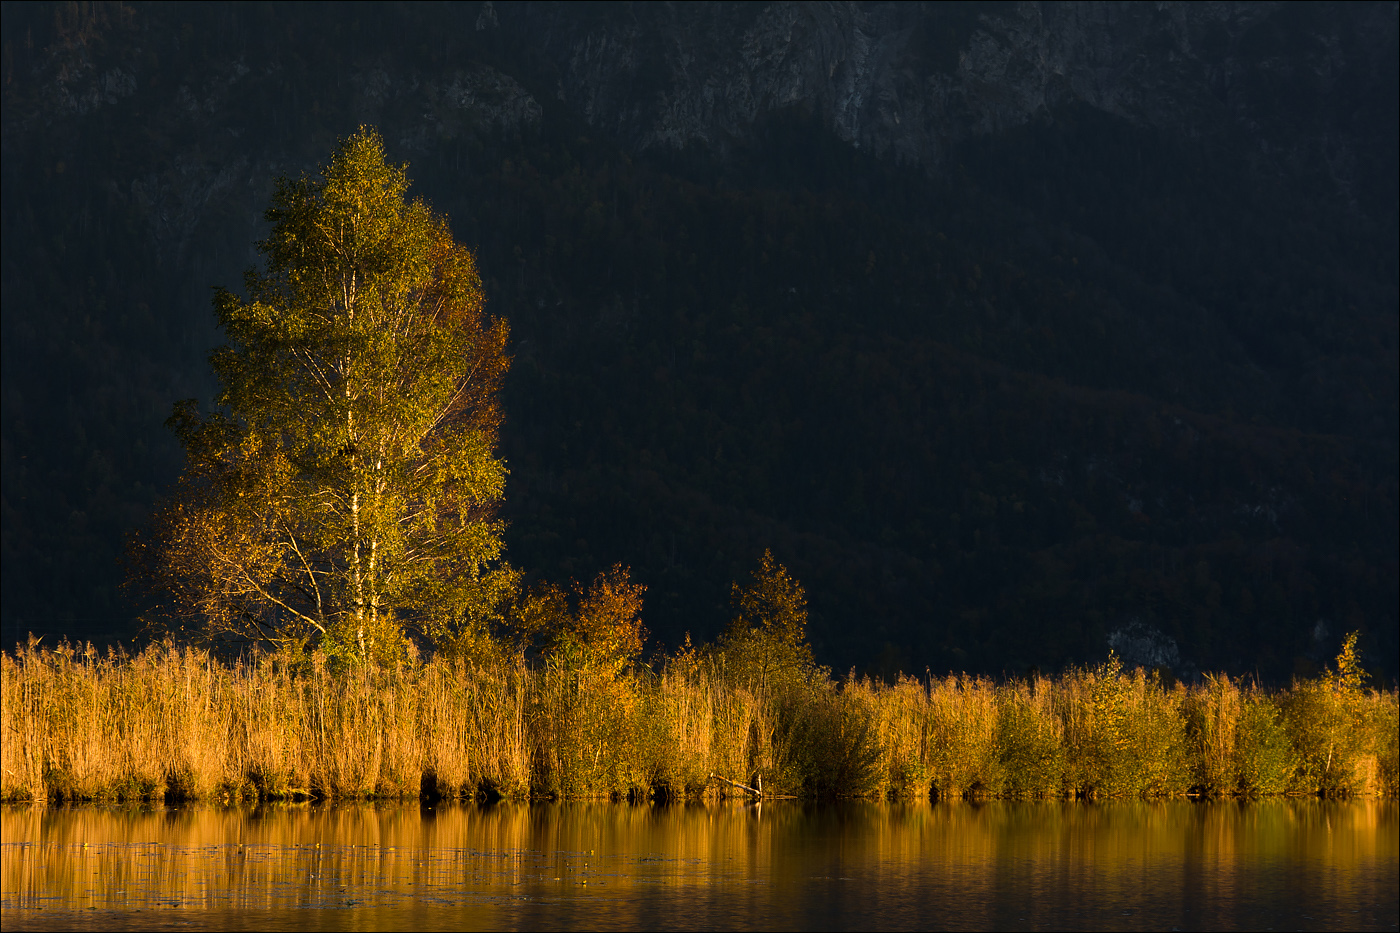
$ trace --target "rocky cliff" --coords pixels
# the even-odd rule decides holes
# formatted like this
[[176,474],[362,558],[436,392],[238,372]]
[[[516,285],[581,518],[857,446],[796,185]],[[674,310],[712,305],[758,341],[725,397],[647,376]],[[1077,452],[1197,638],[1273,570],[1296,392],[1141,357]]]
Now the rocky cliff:
[[510,29],[535,38],[558,71],[556,95],[590,123],[641,150],[704,146],[721,152],[751,142],[756,124],[788,107],[811,111],[840,140],[880,156],[937,168],[958,141],[1008,130],[1077,102],[1127,120],[1186,137],[1243,137],[1258,162],[1277,171],[1324,167],[1336,184],[1349,192],[1367,148],[1395,146],[1383,133],[1393,122],[1383,110],[1395,103],[1396,8],[1394,3],[1346,6],[1261,3],[776,3],[768,4],[622,4],[603,8],[571,4],[524,4],[478,22],[482,29]]

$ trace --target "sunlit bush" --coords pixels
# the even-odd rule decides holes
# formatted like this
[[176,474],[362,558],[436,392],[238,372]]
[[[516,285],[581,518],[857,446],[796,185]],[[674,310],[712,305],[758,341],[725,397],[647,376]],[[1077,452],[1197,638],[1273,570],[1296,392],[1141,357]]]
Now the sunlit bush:
[[1058,796],[1064,792],[1064,756],[1063,725],[1054,713],[1051,701],[1053,686],[1048,679],[1037,677],[1032,681],[1006,684],[997,693],[997,745],[1003,778],[1002,791],[1009,796],[1022,797]]
[[[1264,695],[1256,689],[1250,692],[1243,703],[1236,745],[1238,782],[1233,790],[1244,795],[1272,795],[1282,793],[1288,788],[1297,764],[1293,748],[1283,724],[1277,705],[1271,697]],[[1223,788],[1221,792],[1229,792],[1231,788]]]
[[971,678],[964,675],[931,681],[928,722],[929,750],[932,792],[939,797],[956,797],[966,794],[998,794],[1004,783],[1004,774],[996,743],[998,722],[995,684],[986,678]]
[[1184,793],[1192,784],[1192,770],[1188,757],[1186,730],[1181,708],[1182,693],[1165,690],[1155,676],[1141,670],[1125,673],[1116,658],[1096,668],[1071,672],[1062,680],[1058,705],[1064,719],[1068,786],[1085,796],[1154,796]]

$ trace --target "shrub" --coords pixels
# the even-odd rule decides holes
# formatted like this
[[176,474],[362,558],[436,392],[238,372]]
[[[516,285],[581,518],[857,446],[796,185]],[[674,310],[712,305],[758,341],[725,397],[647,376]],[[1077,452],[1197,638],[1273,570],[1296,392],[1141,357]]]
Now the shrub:
[[1003,792],[1009,796],[1022,797],[1054,796],[1063,793],[1064,761],[1063,726],[1054,713],[1051,701],[1052,685],[1047,679],[1037,677],[1033,680],[1006,684],[997,693],[997,746],[1003,779]]

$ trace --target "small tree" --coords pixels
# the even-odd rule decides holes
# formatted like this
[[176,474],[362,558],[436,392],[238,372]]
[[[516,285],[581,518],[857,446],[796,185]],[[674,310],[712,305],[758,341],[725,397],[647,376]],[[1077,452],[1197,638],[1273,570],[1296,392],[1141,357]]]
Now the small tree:
[[156,593],[165,617],[201,625],[208,633],[301,647],[317,644],[345,659],[393,659],[405,647],[404,627],[415,627],[448,651],[472,652],[518,583],[517,574],[502,561],[502,524],[495,518],[507,471],[494,452],[501,416],[497,393],[508,366],[506,322],[484,315],[482,289],[472,253],[455,243],[446,221],[418,200],[406,200],[406,167],[387,163],[379,134],[364,127],[342,143],[318,176],[279,181],[267,216],[273,231],[259,246],[266,269],[246,274],[247,300],[220,288],[213,302],[228,343],[210,356],[220,386],[213,411],[203,416],[194,400],[180,402],[169,422],[187,452],[186,472],[147,530],[133,538],[130,561],[134,576]]
[[526,639],[539,639],[546,660],[557,668],[599,672],[614,679],[640,657],[647,635],[641,616],[645,586],[631,582],[629,569],[618,563],[607,572],[598,574],[589,588],[574,582],[571,594],[555,584],[541,584],[522,596],[510,621],[516,632]]
[[765,551],[748,586],[732,585],[731,600],[736,614],[720,642],[726,667],[730,674],[761,697],[777,686],[789,686],[807,680],[816,667],[805,634],[807,607],[804,589],[773,556],[770,549]]
[[1293,742],[1297,765],[1293,780],[1294,789],[1327,795],[1348,794],[1364,789],[1356,768],[1358,760],[1366,756],[1372,733],[1367,722],[1367,706],[1363,689],[1364,675],[1357,649],[1358,633],[1354,632],[1347,636],[1333,666],[1314,679],[1295,680],[1292,688],[1282,699],[1281,705],[1287,731]]
[[1364,686],[1367,676],[1361,661],[1357,645],[1360,633],[1355,631],[1348,634],[1338,655],[1335,660],[1335,672],[1331,677],[1334,689],[1341,693],[1351,696],[1359,694]]

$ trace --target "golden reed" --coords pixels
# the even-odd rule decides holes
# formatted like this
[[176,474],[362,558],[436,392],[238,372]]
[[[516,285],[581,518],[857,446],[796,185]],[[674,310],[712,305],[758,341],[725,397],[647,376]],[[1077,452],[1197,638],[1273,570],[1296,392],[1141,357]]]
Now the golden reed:
[[1326,679],[1296,682],[1291,689],[1270,692],[1220,674],[1196,686],[1164,686],[1154,675],[1109,664],[1009,682],[962,675],[884,684],[854,677],[839,685],[820,671],[800,683],[754,692],[724,674],[724,665],[695,652],[671,660],[660,672],[575,669],[552,663],[531,666],[521,656],[483,666],[438,659],[384,668],[332,669],[316,656],[294,663],[268,653],[229,663],[199,648],[160,643],[135,654],[31,645],[1,655],[0,799],[11,800],[152,798],[443,796],[678,797],[720,793],[712,775],[791,795],[1060,797],[1289,794],[1394,795],[1397,790],[1397,694]]

